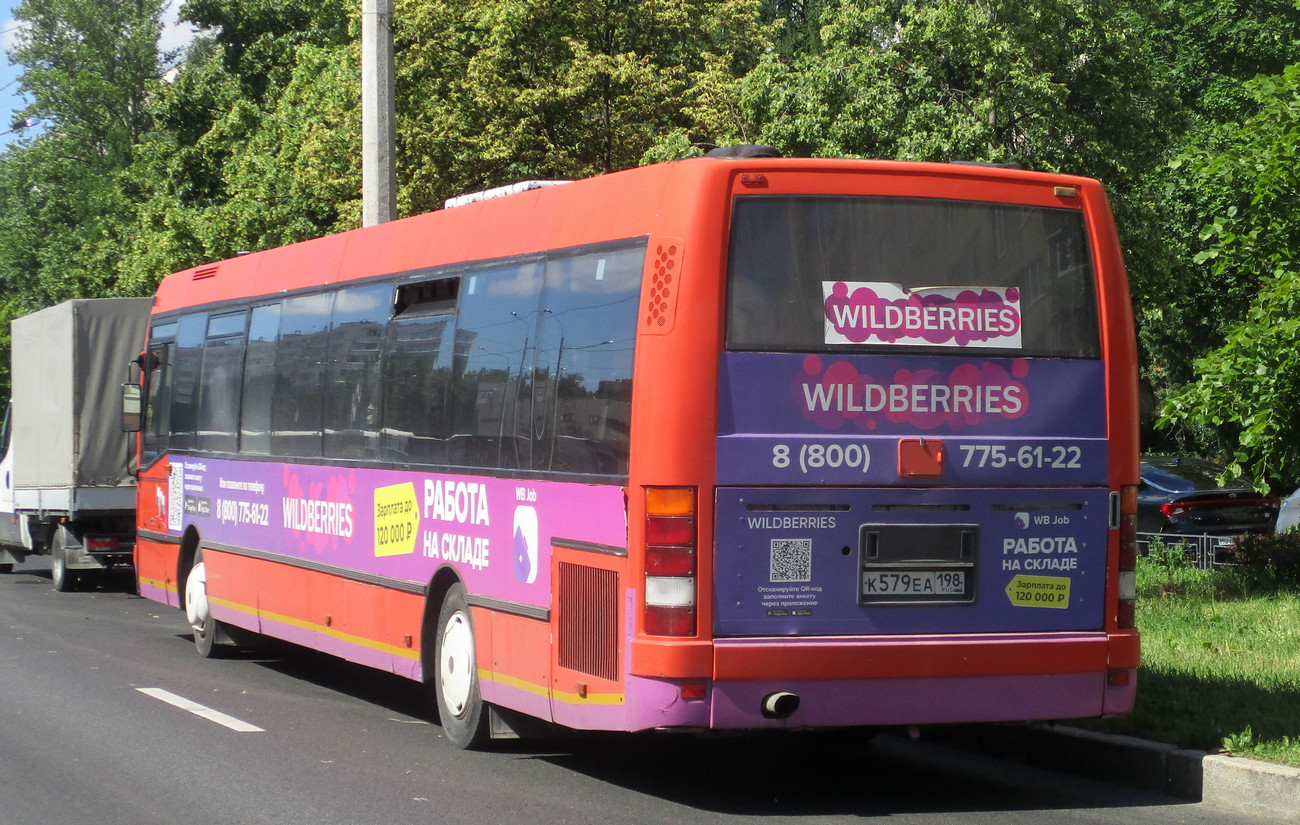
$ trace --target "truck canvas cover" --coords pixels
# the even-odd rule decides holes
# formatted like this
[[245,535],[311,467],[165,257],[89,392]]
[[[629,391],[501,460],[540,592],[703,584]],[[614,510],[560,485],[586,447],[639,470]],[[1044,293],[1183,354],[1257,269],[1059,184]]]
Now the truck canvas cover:
[[128,363],[138,355],[144,339],[151,299],[97,299],[68,301],[12,321],[12,409],[15,488],[124,487],[134,484],[128,467],[129,435],[121,431],[121,383],[126,377]]

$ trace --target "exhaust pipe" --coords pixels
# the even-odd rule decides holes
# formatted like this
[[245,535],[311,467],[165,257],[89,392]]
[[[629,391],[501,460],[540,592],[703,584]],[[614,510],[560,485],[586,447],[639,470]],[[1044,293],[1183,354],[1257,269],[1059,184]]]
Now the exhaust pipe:
[[800,703],[800,697],[796,694],[782,691],[769,694],[761,702],[761,712],[763,717],[769,719],[785,719],[791,716],[798,710]]

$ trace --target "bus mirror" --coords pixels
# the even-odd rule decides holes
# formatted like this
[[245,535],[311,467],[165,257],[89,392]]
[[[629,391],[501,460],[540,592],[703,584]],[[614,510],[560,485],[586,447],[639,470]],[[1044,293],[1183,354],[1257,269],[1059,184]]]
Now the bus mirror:
[[140,385],[126,382],[123,386],[122,405],[122,431],[130,433],[139,432],[142,428],[142,395]]

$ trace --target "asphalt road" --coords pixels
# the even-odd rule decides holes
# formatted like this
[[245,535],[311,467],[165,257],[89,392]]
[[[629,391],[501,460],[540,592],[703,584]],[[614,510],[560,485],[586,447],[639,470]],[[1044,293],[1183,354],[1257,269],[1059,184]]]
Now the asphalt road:
[[217,661],[198,658],[179,612],[136,597],[129,574],[105,581],[82,593],[57,594],[50,588],[48,562],[37,558],[0,579],[0,825],[161,825],[474,823],[480,825],[772,822],[847,823],[878,816],[899,823],[1117,823],[1224,824],[1262,822],[1212,808],[963,754],[883,734],[869,741],[841,736],[695,738],[597,735],[549,742],[509,743],[492,753],[460,752],[445,742],[417,684],[303,651],[284,648]]

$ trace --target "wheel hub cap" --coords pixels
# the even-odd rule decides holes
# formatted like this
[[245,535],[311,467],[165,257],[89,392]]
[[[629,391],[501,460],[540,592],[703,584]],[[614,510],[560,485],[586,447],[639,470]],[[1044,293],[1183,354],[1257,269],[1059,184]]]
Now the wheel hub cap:
[[451,617],[443,631],[439,667],[441,695],[447,708],[458,717],[464,714],[469,703],[475,664],[473,635],[467,617],[458,611]]
[[200,634],[204,633],[211,617],[209,604],[206,592],[206,572],[204,563],[199,563],[191,571],[187,579],[185,590],[185,607],[186,615],[190,625],[195,632]]

